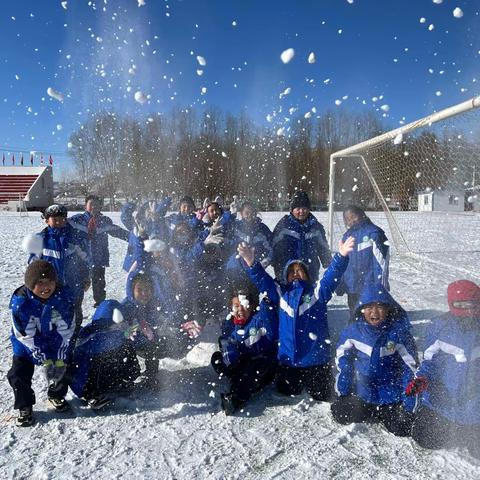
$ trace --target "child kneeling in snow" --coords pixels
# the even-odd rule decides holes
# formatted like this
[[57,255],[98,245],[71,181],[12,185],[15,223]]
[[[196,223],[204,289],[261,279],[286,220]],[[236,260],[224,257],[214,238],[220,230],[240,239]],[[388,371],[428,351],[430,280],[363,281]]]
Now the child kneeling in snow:
[[52,264],[44,260],[34,260],[26,269],[23,286],[15,290],[10,301],[10,308],[12,312],[12,329],[10,337],[13,349],[13,362],[7,376],[15,397],[14,408],[20,411],[17,421],[17,426],[31,426],[34,422],[32,407],[35,403],[35,395],[32,389],[32,380],[35,364],[44,366],[47,379],[49,383],[48,392],[48,400],[58,412],[70,409],[64,398],[67,392],[68,386],[65,374],[71,340],[74,329],[74,297],[69,289],[58,284],[55,270]]
[[224,325],[223,334],[219,339],[220,351],[213,354],[211,361],[213,367],[216,372],[229,378],[231,387],[230,392],[222,395],[222,407],[227,415],[231,415],[245,404],[253,393],[260,390],[274,379],[276,366],[278,323],[278,315],[276,307],[272,305],[267,296],[263,299],[257,311],[257,301],[255,295],[238,289],[232,296],[232,312]]
[[277,390],[284,395],[299,395],[305,386],[309,394],[316,400],[325,401],[330,398],[332,376],[330,366],[330,345],[326,306],[347,266],[349,253],[353,250],[354,240],[350,238],[339,245],[339,252],[333,258],[322,279],[312,284],[307,266],[301,261],[295,260],[288,263],[284,271],[284,283],[279,284],[270,277],[259,262],[255,260],[254,249],[244,244],[238,246],[239,253],[247,265],[246,271],[261,293],[265,292],[271,302],[279,307],[279,337]]
[[427,332],[423,360],[414,379],[406,389],[407,395],[418,395],[419,407],[416,411],[411,436],[424,448],[436,449],[458,444],[466,446],[473,455],[479,456],[480,421],[480,287],[471,281],[460,280],[450,284],[447,289],[449,312],[434,320]]
[[401,436],[408,436],[411,429],[413,402],[408,402],[404,394],[404,388],[412,380],[416,367],[416,349],[414,340],[410,332],[410,324],[406,313],[383,286],[371,284],[365,287],[356,309],[356,321],[345,329],[341,334],[337,349],[336,362],[339,371],[336,382],[336,390],[339,397],[332,405],[331,409],[334,419],[341,424],[345,424],[377,420],[381,421],[391,433]]
[[69,372],[71,389],[79,397],[84,398],[92,409],[98,410],[110,404],[116,394],[130,393],[134,387],[134,381],[140,374],[140,369],[133,342],[129,337],[131,332],[130,327],[124,320],[120,303],[114,300],[108,300],[101,303],[93,315],[92,322],[83,327],[80,331],[77,339]]

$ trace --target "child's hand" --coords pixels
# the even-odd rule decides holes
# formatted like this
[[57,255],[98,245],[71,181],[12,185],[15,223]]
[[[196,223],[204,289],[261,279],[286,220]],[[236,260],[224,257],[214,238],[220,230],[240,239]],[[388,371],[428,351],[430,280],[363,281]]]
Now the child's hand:
[[187,333],[187,334],[190,338],[194,338],[198,337],[201,333],[203,329],[203,327],[202,326],[198,324],[198,322],[194,320],[195,321],[189,321],[182,324],[181,327],[182,330]]
[[339,246],[339,254],[345,257],[349,255],[349,253],[353,251],[355,244],[355,242],[354,237],[350,236],[343,243],[340,239]]
[[250,268],[253,265],[254,261],[254,256],[255,250],[254,248],[249,246],[244,242],[243,242],[238,245],[237,250],[239,254]]

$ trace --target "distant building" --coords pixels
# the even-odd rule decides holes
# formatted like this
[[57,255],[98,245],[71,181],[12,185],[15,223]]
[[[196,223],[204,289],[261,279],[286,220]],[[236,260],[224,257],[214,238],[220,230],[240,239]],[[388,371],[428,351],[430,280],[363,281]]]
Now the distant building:
[[427,191],[418,194],[418,211],[426,211],[433,212],[431,211],[454,212],[461,212],[465,211],[465,194],[464,190],[433,190]]
[[8,207],[9,210],[17,211],[26,209],[31,210],[39,210],[44,208],[53,203],[53,175],[51,166],[0,166],[0,206]]

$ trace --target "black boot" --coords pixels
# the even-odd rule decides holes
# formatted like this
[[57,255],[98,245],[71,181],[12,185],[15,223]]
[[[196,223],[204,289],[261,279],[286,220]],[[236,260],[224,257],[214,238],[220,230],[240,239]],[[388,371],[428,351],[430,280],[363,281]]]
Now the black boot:
[[29,427],[33,425],[35,421],[33,414],[33,410],[31,406],[27,407],[24,407],[19,410],[19,415],[16,420],[16,422],[17,426],[22,427]]
[[236,396],[230,393],[223,394],[222,392],[221,397],[221,402],[222,408],[227,416],[233,415],[234,413],[242,407],[245,402],[240,401]]

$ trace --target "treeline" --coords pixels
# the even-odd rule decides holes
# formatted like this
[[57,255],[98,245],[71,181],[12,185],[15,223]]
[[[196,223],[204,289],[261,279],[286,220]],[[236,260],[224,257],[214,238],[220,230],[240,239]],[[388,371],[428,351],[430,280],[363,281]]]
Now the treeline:
[[252,199],[262,208],[272,209],[285,207],[287,198],[297,188],[306,189],[316,207],[326,205],[329,176],[329,158],[331,153],[384,132],[383,123],[375,112],[352,113],[343,110],[329,111],[316,118],[292,118],[285,129],[285,135],[277,135],[276,129],[257,125],[243,113],[236,116],[215,108],[201,113],[190,110],[173,110],[167,114],[153,114],[141,121],[113,112],[99,112],[72,134],[70,151],[77,173],[85,192],[97,192],[112,200],[120,195],[129,198],[140,196],[154,198],[168,194],[176,196],[188,193],[198,200],[220,194],[227,200],[235,194]]

